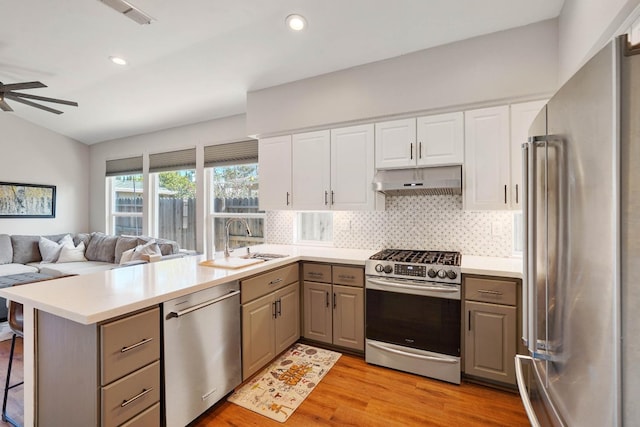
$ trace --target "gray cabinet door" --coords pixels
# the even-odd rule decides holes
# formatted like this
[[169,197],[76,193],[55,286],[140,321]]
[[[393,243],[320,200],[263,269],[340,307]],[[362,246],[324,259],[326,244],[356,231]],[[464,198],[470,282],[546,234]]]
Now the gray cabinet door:
[[305,338],[326,343],[332,343],[333,332],[332,331],[332,307],[331,284],[305,281],[303,285],[304,291],[304,324],[303,329]]
[[472,375],[504,383],[515,384],[515,367],[514,360],[516,352],[516,307],[469,301],[465,301],[465,329],[466,333],[465,348],[465,371],[466,375]]
[[299,282],[295,282],[279,290],[275,293],[276,309],[277,314],[275,321],[275,354],[274,356],[285,350],[300,338],[300,297]]
[[354,349],[364,351],[364,292],[363,288],[359,288],[339,285],[333,285],[333,343],[340,346]]
[[272,293],[242,306],[242,339],[243,380],[245,380],[276,356],[275,347],[275,328],[274,315],[275,311],[274,298],[274,294]]

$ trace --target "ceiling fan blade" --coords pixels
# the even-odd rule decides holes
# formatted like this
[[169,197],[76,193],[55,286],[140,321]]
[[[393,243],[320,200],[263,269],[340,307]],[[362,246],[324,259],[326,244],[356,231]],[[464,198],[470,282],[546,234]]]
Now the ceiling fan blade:
[[64,100],[45,97],[35,95],[12,92],[8,93],[12,95],[18,97],[31,99],[49,102],[75,106],[77,107],[78,105],[76,102]]
[[26,89],[41,88],[48,87],[42,83],[38,81],[30,82],[8,84],[2,84],[0,87],[1,90],[6,92],[6,91]]
[[4,111],[13,111],[13,110],[4,100],[0,99],[0,109],[2,109]]
[[4,97],[20,103],[40,109],[57,114],[61,114],[64,112],[48,107],[17,97],[10,93],[5,93]]

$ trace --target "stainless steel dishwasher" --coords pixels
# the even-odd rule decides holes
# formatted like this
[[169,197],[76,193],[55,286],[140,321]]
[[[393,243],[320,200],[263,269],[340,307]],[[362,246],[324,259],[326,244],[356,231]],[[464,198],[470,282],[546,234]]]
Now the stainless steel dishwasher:
[[164,331],[164,394],[166,427],[184,427],[196,418],[241,383],[241,341],[240,318],[240,294],[238,281],[233,281],[163,303]]

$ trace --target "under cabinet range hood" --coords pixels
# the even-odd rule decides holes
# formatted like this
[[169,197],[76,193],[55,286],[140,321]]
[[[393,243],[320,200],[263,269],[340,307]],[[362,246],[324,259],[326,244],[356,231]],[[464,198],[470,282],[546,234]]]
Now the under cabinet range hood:
[[462,194],[462,165],[455,165],[453,166],[445,166],[414,168],[381,170],[377,171],[373,181],[374,190],[381,192],[387,195],[458,195]]

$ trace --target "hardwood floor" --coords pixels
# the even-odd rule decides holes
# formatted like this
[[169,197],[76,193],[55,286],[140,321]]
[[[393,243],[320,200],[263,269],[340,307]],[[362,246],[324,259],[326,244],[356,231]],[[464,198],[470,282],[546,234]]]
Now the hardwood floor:
[[[369,427],[422,426],[506,426],[513,427],[529,425],[520,397],[516,393],[505,392],[466,382],[458,386],[397,371],[366,364],[362,358],[344,354],[317,387],[286,422],[286,426],[365,426]],[[190,427],[225,426],[282,426],[282,424],[225,401],[221,402],[192,423]],[[22,424],[22,386],[9,391],[8,412]],[[11,340],[0,342],[0,386],[4,387]],[[22,379],[22,340],[18,338],[12,378],[17,382]],[[10,426],[0,420],[0,427]]]
[[[521,401],[517,394],[493,389],[467,382],[458,386],[401,372],[366,364],[362,358],[344,354],[332,369],[287,421],[286,426],[370,426],[374,427],[405,426],[530,426]],[[196,420],[190,427],[221,426],[281,426],[282,424],[230,403],[223,401]]]
[[[7,407],[7,411],[10,417],[20,424],[23,424],[23,387],[19,386],[10,390]],[[11,344],[11,339],[0,342],[0,398],[4,398],[4,388],[9,357]],[[16,342],[16,348],[14,356],[11,379],[12,384],[22,381],[23,369],[23,355],[22,339],[18,338]],[[11,424],[4,422],[0,420],[0,427],[11,426]]]

